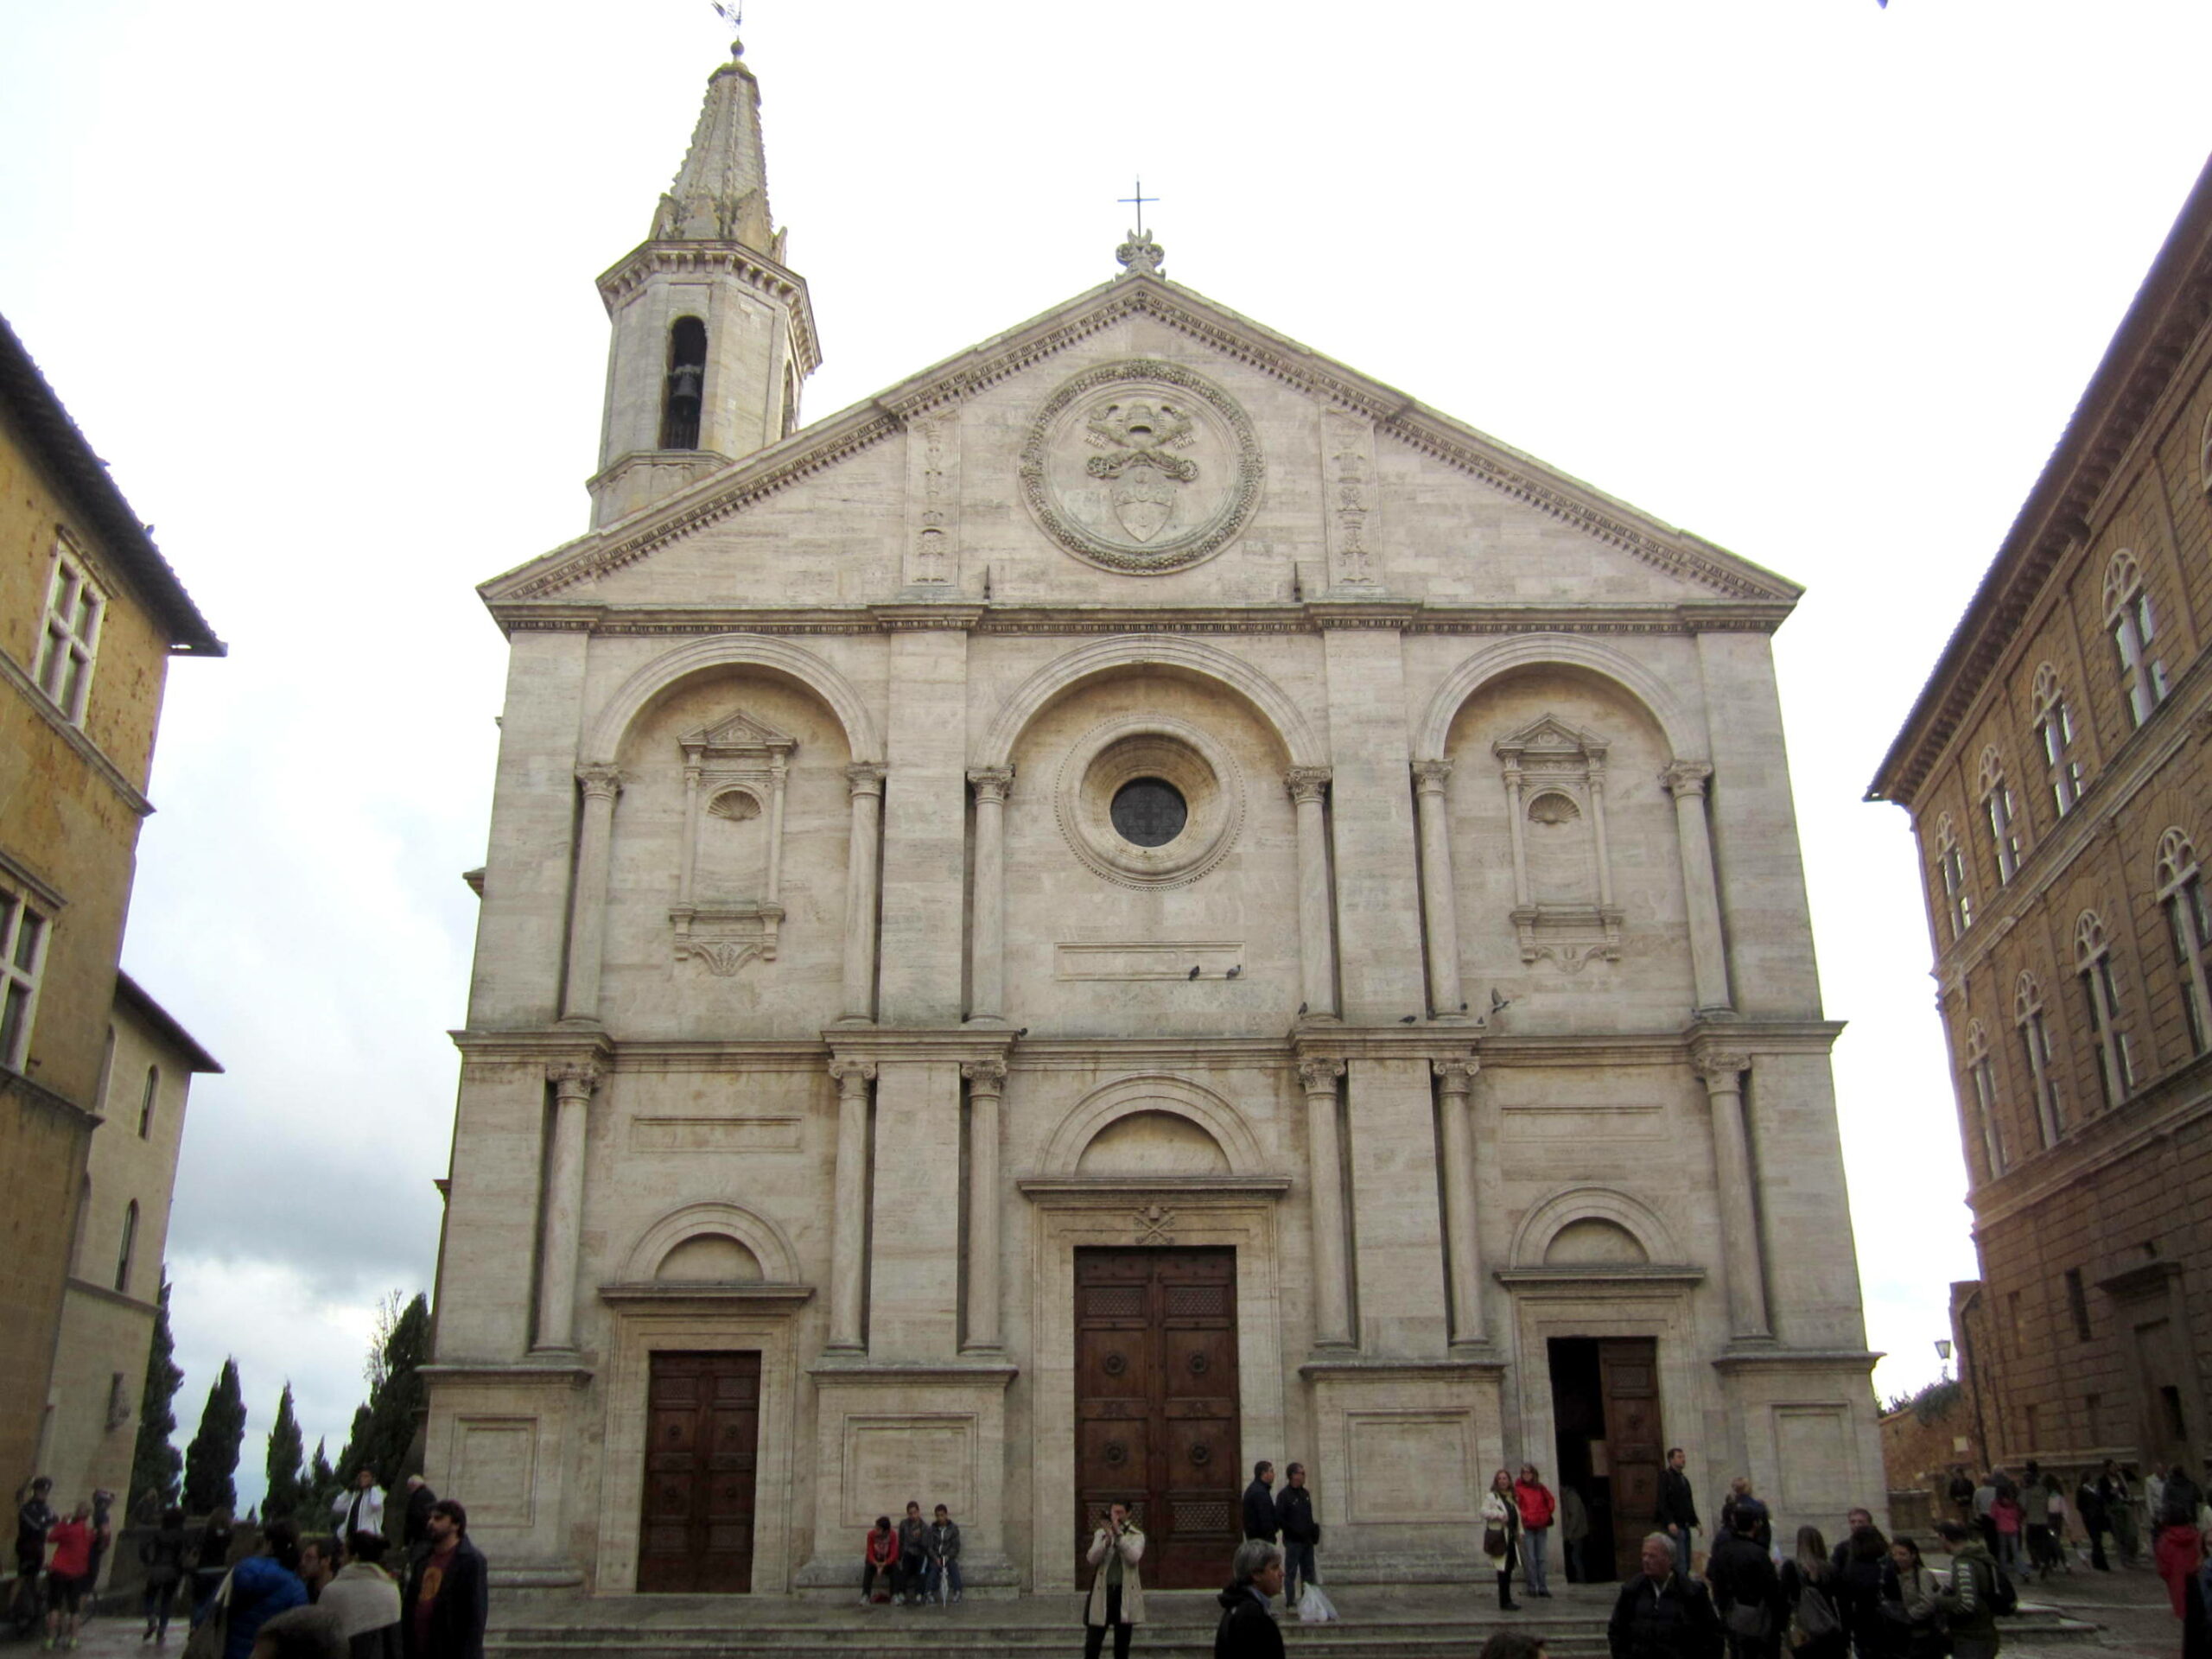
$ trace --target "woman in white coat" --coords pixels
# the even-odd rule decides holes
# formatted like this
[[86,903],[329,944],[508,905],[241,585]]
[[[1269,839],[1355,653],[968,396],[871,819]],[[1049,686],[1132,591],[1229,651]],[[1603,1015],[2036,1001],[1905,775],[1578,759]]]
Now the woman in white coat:
[[1117,1503],[1110,1504],[1107,1521],[1096,1530],[1085,1557],[1096,1569],[1085,1607],[1085,1659],[1098,1659],[1109,1627],[1113,1630],[1115,1659],[1128,1659],[1134,1625],[1143,1621],[1143,1599],[1138,1567],[1144,1550],[1144,1535],[1129,1519],[1127,1505]]
[[1497,1573],[1500,1610],[1515,1611],[1519,1605],[1511,1599],[1511,1584],[1520,1517],[1513,1490],[1513,1476],[1503,1467],[1496,1471],[1491,1489],[1484,1495],[1481,1516],[1484,1530],[1484,1551],[1492,1569]]

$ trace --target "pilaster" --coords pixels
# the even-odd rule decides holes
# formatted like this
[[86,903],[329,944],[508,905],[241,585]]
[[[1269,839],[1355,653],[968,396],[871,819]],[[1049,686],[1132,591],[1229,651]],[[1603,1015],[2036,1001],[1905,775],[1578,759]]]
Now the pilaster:
[[1414,804],[1407,783],[1410,760],[1401,633],[1395,628],[1339,626],[1325,631],[1332,778],[1330,807],[1342,1015],[1351,1024],[1383,1024],[1430,1007],[1424,972]]
[[963,938],[958,922],[966,906],[966,858],[967,637],[958,627],[902,627],[891,635],[889,683],[899,689],[890,705],[884,810],[879,1019],[887,1025],[938,1027],[958,1024],[963,1011]]

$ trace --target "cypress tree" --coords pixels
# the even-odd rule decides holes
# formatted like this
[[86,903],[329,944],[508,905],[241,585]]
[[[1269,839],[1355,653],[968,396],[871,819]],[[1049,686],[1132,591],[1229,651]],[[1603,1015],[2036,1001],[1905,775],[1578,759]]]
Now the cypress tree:
[[265,1467],[268,1489],[262,1510],[264,1517],[291,1516],[299,1511],[304,1497],[302,1477],[303,1438],[296,1416],[292,1390],[288,1379],[282,1392],[276,1422],[268,1437]]
[[360,1466],[370,1466],[380,1484],[389,1488],[400,1476],[427,1394],[417,1369],[429,1358],[429,1316],[426,1295],[420,1293],[403,1306],[396,1291],[380,1306],[378,1325],[365,1368],[371,1384],[368,1402],[357,1409],[336,1471],[343,1485],[350,1487]]
[[140,1503],[149,1495],[156,1504],[164,1506],[175,1503],[183,1459],[171,1440],[177,1426],[173,1403],[185,1376],[173,1360],[174,1346],[169,1316],[172,1287],[164,1273],[160,1289],[157,1312],[146,1366],[126,1514],[136,1515]]
[[217,1380],[212,1384],[199,1428],[186,1451],[184,1497],[188,1511],[203,1516],[219,1508],[234,1510],[236,1500],[235,1475],[242,1447],[247,1415],[235,1360],[227,1357]]

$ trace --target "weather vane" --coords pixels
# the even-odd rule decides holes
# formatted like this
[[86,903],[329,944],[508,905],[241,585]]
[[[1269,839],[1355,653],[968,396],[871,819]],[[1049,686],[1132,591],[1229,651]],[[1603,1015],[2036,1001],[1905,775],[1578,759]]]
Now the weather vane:
[[[714,11],[732,29],[734,37],[742,29],[742,0],[734,4],[724,3],[722,0],[710,0]],[[742,55],[741,43],[734,40],[734,55]]]

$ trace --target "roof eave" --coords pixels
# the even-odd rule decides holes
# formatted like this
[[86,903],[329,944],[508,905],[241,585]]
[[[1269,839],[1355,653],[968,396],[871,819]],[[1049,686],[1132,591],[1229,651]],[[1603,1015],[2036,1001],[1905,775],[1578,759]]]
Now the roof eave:
[[221,657],[227,648],[207,623],[95,452],[4,316],[0,316],[0,403],[12,410],[24,442],[47,466],[61,488],[76,500],[89,524],[100,533],[103,549],[121,568],[168,629],[173,653]]
[[[2182,359],[2156,350],[2160,335],[2178,324],[2201,329],[2202,315],[2190,322],[2187,311],[2212,301],[2212,156],[2206,162],[2045,466],[2031,491],[1865,793],[1866,801],[1893,801],[1909,808],[1950,731],[1940,728],[1946,713],[1962,713],[1990,664],[1975,675],[1972,659],[1984,651],[1999,652],[2056,561],[2088,528],[2080,515],[2109,480],[2109,464],[2096,463],[2101,452],[2116,456],[2126,442],[2107,442],[2116,424],[2133,421],[2125,436],[2131,439],[2165,391]],[[2139,384],[2147,374],[2158,382],[2151,390]]]

